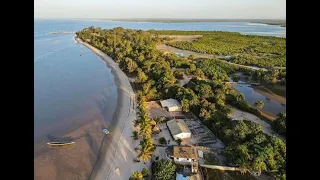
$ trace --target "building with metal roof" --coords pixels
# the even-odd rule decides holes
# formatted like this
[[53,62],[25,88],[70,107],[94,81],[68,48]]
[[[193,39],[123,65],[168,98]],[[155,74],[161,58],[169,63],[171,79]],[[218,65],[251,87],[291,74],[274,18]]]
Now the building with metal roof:
[[175,99],[170,98],[170,99],[160,101],[160,103],[162,107],[162,108],[166,108],[169,111],[182,111],[182,109],[180,103]]
[[184,120],[180,119],[172,119],[166,123],[169,130],[174,140],[188,138],[192,137],[191,136],[191,132],[188,127]]

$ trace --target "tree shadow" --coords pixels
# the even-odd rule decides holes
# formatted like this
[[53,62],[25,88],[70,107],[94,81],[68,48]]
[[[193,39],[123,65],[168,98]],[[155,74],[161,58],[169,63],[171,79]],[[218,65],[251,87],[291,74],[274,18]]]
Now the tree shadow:
[[66,137],[59,137],[48,134],[47,137],[50,141],[55,142],[67,142],[75,140],[74,139],[74,138],[70,136]]

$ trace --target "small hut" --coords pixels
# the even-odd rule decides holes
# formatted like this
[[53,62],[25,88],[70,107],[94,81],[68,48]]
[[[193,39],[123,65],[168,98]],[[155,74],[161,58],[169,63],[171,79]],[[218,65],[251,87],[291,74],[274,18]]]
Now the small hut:
[[153,134],[159,134],[160,133],[160,129],[156,126],[154,126],[153,130]]
[[156,121],[152,119],[151,122],[150,120],[151,125],[155,126],[156,125]]

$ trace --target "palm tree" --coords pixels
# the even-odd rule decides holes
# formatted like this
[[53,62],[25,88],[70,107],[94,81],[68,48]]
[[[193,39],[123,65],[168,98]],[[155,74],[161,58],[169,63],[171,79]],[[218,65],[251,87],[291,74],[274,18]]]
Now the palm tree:
[[137,131],[133,131],[133,135],[132,136],[134,140],[138,140],[138,132]]
[[143,121],[141,121],[140,126],[140,134],[147,137],[151,136],[152,132],[152,126],[149,119],[148,120],[146,119]]
[[237,102],[241,102],[244,101],[245,98],[243,94],[239,94],[237,97]]
[[178,144],[179,145],[181,145],[182,139],[178,138],[176,141]]
[[266,168],[266,165],[263,160],[260,159],[262,158],[256,158],[253,163],[252,166],[253,166],[253,170],[258,171],[258,176],[259,176],[261,175],[261,171],[264,170],[266,170],[267,166]]
[[254,104],[258,109],[262,109],[264,105],[265,104],[261,101],[256,101],[258,102],[254,102],[256,103]]
[[166,118],[164,117],[157,117],[153,120],[155,120],[156,124],[160,124],[166,120]]
[[134,171],[132,176],[129,178],[132,180],[139,180],[143,178],[143,174],[137,171]]
[[141,153],[139,154],[137,159],[141,161],[141,160],[145,162],[146,163],[152,156],[152,152],[155,150],[152,139],[149,137],[144,138],[141,142],[140,140],[140,147],[142,148],[138,148],[137,151]]
[[141,151],[140,154],[139,154],[137,159],[141,161],[144,161],[145,164],[152,156],[152,151],[148,149],[144,149],[144,151]]

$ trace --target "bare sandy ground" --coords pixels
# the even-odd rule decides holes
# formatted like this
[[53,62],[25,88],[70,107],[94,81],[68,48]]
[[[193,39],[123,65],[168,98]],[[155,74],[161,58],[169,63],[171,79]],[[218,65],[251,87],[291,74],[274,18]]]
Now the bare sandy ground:
[[214,55],[199,53],[187,50],[184,50],[180,49],[170,46],[163,44],[157,44],[157,49],[162,51],[169,52],[178,53],[182,53],[185,57],[189,57],[192,53],[195,57],[196,58],[215,58],[216,56]]
[[[133,162],[133,159],[137,157],[138,154],[133,149],[139,145],[139,141],[134,140],[131,136],[134,129],[133,122],[136,118],[136,108],[135,95],[127,76],[123,73],[115,62],[111,58],[101,51],[77,38],[77,41],[88,48],[104,60],[111,69],[115,77],[115,81],[118,86],[118,102],[116,112],[110,132],[105,138],[100,149],[100,153],[97,161],[89,179],[106,180],[108,179],[113,180],[127,180],[131,176],[133,171],[140,171],[144,168],[151,168],[151,161],[146,164]],[[116,171],[116,167],[121,170]]]
[[282,104],[286,104],[286,98],[282,96],[280,96],[276,94],[264,87],[253,87],[255,91],[256,91],[261,94],[271,99],[281,102]]
[[63,147],[55,148],[49,148],[46,146],[45,152],[35,157],[34,162],[34,179],[41,180],[53,180],[57,179],[61,180],[76,179],[87,179],[91,172],[94,166],[99,151],[99,147],[105,135],[102,133],[102,126],[106,126],[102,118],[97,118],[89,123],[75,130],[70,133],[65,135],[65,137],[74,137],[75,145]]
[[282,136],[278,134],[272,130],[271,125],[254,115],[240,110],[235,108],[232,108],[232,112],[229,116],[235,120],[248,120],[256,123],[261,125],[264,132],[265,133],[271,136],[274,135],[276,136],[285,142],[286,142],[286,139]]

